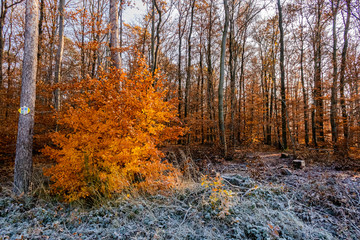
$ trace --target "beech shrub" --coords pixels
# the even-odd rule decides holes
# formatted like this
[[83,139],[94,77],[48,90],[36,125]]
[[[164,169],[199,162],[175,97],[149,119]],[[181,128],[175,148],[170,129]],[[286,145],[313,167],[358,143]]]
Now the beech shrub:
[[171,189],[176,183],[179,173],[169,162],[161,161],[162,153],[157,147],[170,140],[176,140],[183,130],[179,125],[175,102],[164,100],[167,92],[163,87],[163,80],[160,74],[152,75],[143,60],[139,59],[136,68],[126,74],[122,70],[112,69],[105,71],[101,71],[98,78],[84,80],[71,90],[78,93],[73,95],[58,118],[59,131],[51,134],[53,145],[44,147],[43,153],[56,161],[56,165],[44,170],[45,175],[50,177],[52,184],[52,191],[63,196],[66,201],[72,201],[97,195],[108,197],[129,188],[136,189],[153,194]]

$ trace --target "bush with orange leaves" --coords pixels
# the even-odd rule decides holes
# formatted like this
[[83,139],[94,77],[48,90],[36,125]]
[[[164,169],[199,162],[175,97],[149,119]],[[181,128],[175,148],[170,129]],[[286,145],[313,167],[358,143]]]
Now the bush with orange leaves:
[[59,117],[58,123],[63,130],[52,134],[51,138],[55,146],[47,146],[42,152],[57,161],[55,166],[45,170],[45,175],[51,177],[53,191],[63,196],[66,201],[72,201],[98,195],[108,197],[131,187],[152,194],[157,193],[171,189],[177,181],[178,171],[170,164],[161,160],[162,154],[157,148],[158,145],[170,140],[176,140],[178,136],[182,134],[182,128],[178,127],[178,122],[175,103],[170,101],[165,101],[166,91],[163,87],[160,74],[152,75],[144,62],[141,59],[138,65],[129,75],[113,68],[108,72],[102,71],[98,79],[88,79],[81,82],[78,87],[78,96],[73,98]]

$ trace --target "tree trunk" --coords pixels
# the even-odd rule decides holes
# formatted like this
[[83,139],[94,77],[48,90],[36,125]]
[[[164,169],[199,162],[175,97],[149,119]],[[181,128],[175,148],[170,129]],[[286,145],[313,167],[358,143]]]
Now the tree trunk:
[[43,34],[43,30],[44,12],[44,0],[40,0],[40,14],[38,27],[39,35],[38,40],[39,38],[38,48],[37,61],[38,65],[38,69],[37,72],[39,78],[41,75],[40,67],[41,67],[42,50]]
[[27,107],[31,110],[27,115],[20,114],[19,116],[15,163],[14,174],[14,186],[13,190],[16,195],[20,195],[22,193],[26,193],[29,191],[32,174],[32,154],[34,119],[35,110],[36,88],[37,55],[38,45],[38,32],[39,10],[38,1],[28,0],[26,2],[25,29],[24,56],[23,60],[22,79],[22,84],[20,100],[20,107]]
[[304,72],[304,42],[303,23],[303,12],[302,7],[303,9],[303,4],[301,1],[301,28],[300,39],[301,43],[300,56],[300,71],[301,77],[300,75],[301,80],[303,97],[303,102],[304,106],[303,108],[304,116],[305,144],[307,146],[309,146],[309,122],[308,109],[308,105],[307,92],[305,87]]
[[[162,20],[162,14],[161,10],[158,5],[156,1],[156,0],[154,2],[156,10],[157,10],[158,16],[158,21],[156,31],[156,45],[154,54],[153,59],[153,66],[152,73],[154,74],[157,67],[158,51],[159,51],[160,41],[160,28]],[[155,86],[156,84],[156,78],[154,84]]]
[[337,41],[336,22],[339,2],[340,1],[336,0],[336,5],[334,7],[334,2],[335,0],[332,0],[331,3],[332,7],[333,23],[332,29],[333,35],[333,51],[332,55],[333,73],[333,81],[331,89],[331,100],[330,117],[332,140],[335,144],[337,141],[338,136],[337,131],[337,78],[338,72],[337,65]]
[[[59,0],[59,35],[58,46],[55,63],[55,74],[54,83],[57,84],[61,82],[61,69],[63,53],[64,43],[64,8],[65,0]],[[60,91],[61,90],[57,87],[54,93],[54,104],[55,110],[59,111],[61,107]]]
[[7,2],[7,0],[3,0],[2,2],[1,0],[0,13],[0,90],[3,86],[3,70],[2,68],[3,64],[4,42],[3,30],[8,9]]
[[287,149],[287,130],[286,123],[287,125],[286,110],[286,102],[285,81],[284,60],[284,36],[282,20],[282,9],[281,5],[280,0],[277,1],[277,2],[279,14],[279,19],[280,39],[280,61],[281,81],[281,100],[282,130],[282,135],[283,149]]
[[236,48],[237,48],[235,44],[236,43],[234,33],[235,35],[234,23],[235,19],[234,18],[234,13],[235,9],[234,5],[234,1],[231,2],[232,7],[230,25],[230,30],[229,51],[229,61],[230,83],[230,113],[231,117],[230,122],[230,138],[231,146],[234,148],[236,144],[235,139],[236,141],[235,134],[235,116],[236,108],[235,89],[237,61],[237,53]]
[[220,67],[220,75],[218,93],[218,99],[219,101],[218,106],[219,124],[220,142],[222,147],[223,155],[227,157],[227,149],[225,132],[224,115],[224,104],[223,100],[224,96],[224,86],[225,66],[226,44],[226,40],[229,24],[229,9],[227,0],[224,0],[225,18],[224,28],[222,36],[221,48]]
[[324,114],[322,94],[321,70],[321,29],[322,31],[321,22],[322,9],[323,1],[319,0],[316,6],[316,25],[314,43],[314,90],[315,112],[315,128],[316,130],[315,135],[315,139],[317,131],[319,134],[319,142],[325,142],[324,133],[324,125],[323,120]]
[[348,127],[348,120],[346,106],[344,90],[345,82],[346,59],[347,54],[348,42],[348,33],[350,24],[351,4],[351,0],[346,0],[347,11],[346,18],[344,33],[344,45],[342,51],[341,65],[340,72],[340,102],[342,114],[343,126],[343,130],[345,145],[346,150],[348,147],[348,140],[349,136]]
[[185,97],[184,116],[186,122],[187,120],[189,110],[190,100],[190,90],[191,70],[191,39],[193,27],[194,10],[195,4],[195,0],[193,0],[191,7],[190,27],[189,31],[188,42],[188,52],[187,69],[187,73],[185,87]]
[[120,42],[119,37],[119,26],[118,22],[119,16],[118,17],[119,9],[119,0],[110,0],[110,6],[109,10],[110,18],[110,44],[111,58],[111,62],[115,68],[120,69],[121,64],[121,60],[120,56],[119,47]]
[[151,24],[151,38],[150,61],[150,67],[151,71],[152,71],[154,67],[154,63],[155,47],[155,1],[157,0],[152,0],[152,7]]
[[213,82],[213,72],[211,54],[212,34],[213,14],[212,9],[213,11],[213,0],[211,0],[210,3],[209,23],[208,32],[207,54],[207,97],[208,107],[209,117],[211,122],[211,126],[209,128],[209,138],[210,142],[216,141],[215,140],[215,130],[213,124],[215,120],[215,115],[214,98],[215,96]]
[[[179,39],[178,54],[178,101],[179,99],[178,107],[178,111],[179,119],[182,119],[182,112],[181,114],[182,108],[182,87],[181,68],[181,61],[182,53],[181,55],[182,45],[182,38],[183,34],[181,30],[181,24],[182,16],[180,12],[179,14],[178,35]],[[179,8],[179,12],[181,11]]]

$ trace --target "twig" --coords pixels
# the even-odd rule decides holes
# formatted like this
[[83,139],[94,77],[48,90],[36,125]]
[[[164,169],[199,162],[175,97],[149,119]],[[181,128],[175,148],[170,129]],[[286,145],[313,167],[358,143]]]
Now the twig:
[[188,210],[186,212],[183,220],[179,225],[179,227],[184,223],[188,214],[188,213],[192,207],[191,205]]
[[231,184],[229,181],[224,178],[222,178],[224,181],[232,187],[244,190],[244,189],[248,189],[246,187],[242,187]]

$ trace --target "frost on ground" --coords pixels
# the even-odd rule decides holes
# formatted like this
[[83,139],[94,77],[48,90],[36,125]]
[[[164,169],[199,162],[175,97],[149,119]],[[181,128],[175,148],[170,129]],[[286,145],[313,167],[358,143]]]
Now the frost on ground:
[[[222,162],[209,167],[222,175],[222,183],[215,179],[207,179],[196,183],[192,181],[186,182],[170,196],[122,196],[107,202],[103,201],[100,207],[87,208],[77,204],[69,205],[50,199],[30,197],[15,198],[10,195],[11,183],[7,183],[5,188],[0,195],[0,239],[142,239],[287,239],[360,239],[360,177],[358,172],[335,171],[326,167],[310,166],[300,170],[293,170],[290,163],[280,159],[280,153],[260,153],[246,157],[244,162]],[[41,179],[41,171],[35,171],[37,179]],[[282,171],[283,167],[289,169],[290,173]],[[12,179],[9,175],[4,180]]]
[[[20,200],[3,195],[0,200],[0,239],[337,239],[342,238],[337,233],[300,217],[292,199],[293,193],[288,191],[282,184],[261,184],[248,177],[233,175],[223,181],[224,185],[218,188],[232,193],[229,198],[218,195],[218,199],[214,198],[214,188],[194,184],[187,189],[179,191],[168,197],[161,196],[130,198],[125,197],[109,202],[98,208],[88,209],[52,202],[27,198]],[[352,239],[344,235],[344,239]]]

